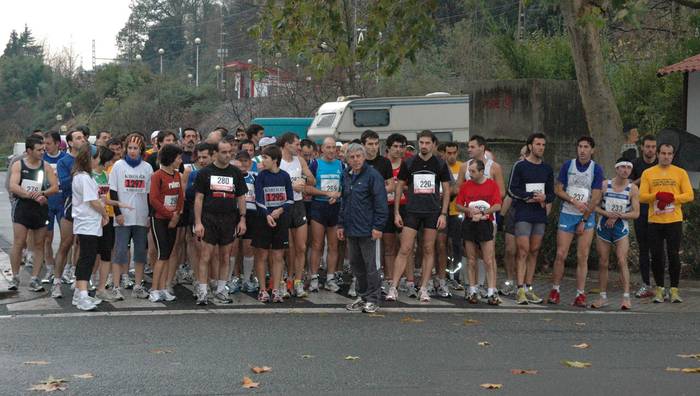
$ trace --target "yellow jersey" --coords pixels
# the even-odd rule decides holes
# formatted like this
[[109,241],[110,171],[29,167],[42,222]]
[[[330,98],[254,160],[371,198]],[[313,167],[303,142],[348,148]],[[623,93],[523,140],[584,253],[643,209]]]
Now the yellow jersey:
[[[664,224],[678,222],[683,220],[683,214],[681,208],[682,204],[693,201],[694,197],[694,193],[687,172],[682,168],[672,165],[665,167],[656,165],[642,172],[640,184],[640,202],[649,204],[648,219],[648,223],[657,223]],[[659,208],[656,196],[657,192],[666,192],[674,194],[674,201],[666,206],[664,209]]]

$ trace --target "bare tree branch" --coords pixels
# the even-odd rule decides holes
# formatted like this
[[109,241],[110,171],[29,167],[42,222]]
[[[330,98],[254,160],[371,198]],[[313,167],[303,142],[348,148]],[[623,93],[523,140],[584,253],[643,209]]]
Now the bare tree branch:
[[672,1],[689,8],[698,9],[700,9],[700,1],[696,0],[672,0]]

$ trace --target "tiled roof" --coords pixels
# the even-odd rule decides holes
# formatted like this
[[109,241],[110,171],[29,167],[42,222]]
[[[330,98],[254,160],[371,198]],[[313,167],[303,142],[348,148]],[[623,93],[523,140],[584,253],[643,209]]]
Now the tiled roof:
[[668,66],[662,68],[657,71],[657,76],[661,77],[676,72],[691,72],[700,71],[700,53],[675,64]]

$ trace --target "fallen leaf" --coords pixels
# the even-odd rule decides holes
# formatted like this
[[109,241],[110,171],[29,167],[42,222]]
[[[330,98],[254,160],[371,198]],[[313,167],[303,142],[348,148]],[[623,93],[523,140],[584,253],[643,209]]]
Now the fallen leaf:
[[696,359],[700,359],[700,353],[696,353],[698,354],[678,354],[677,356],[681,358],[687,358]]
[[478,324],[479,322],[478,320],[470,319],[465,319],[463,322],[464,325],[467,326]]
[[353,356],[347,355],[349,356],[345,356],[344,360],[358,360],[361,358],[358,356]]
[[23,362],[24,365],[47,365],[50,363],[47,361],[43,361],[44,360],[40,361],[31,361]]
[[681,369],[681,372],[686,373],[700,373],[700,367],[696,367],[694,368],[685,368]]
[[90,379],[94,378],[94,375],[91,373],[83,373],[85,374],[81,374],[73,375],[73,377],[81,379]]
[[399,320],[403,323],[420,323],[425,321],[422,319],[418,319],[408,316],[407,316]]
[[28,390],[35,391],[53,392],[56,391],[63,391],[67,389],[66,380],[62,378],[55,378],[51,376],[49,378],[38,384],[33,384]]
[[586,349],[590,348],[590,345],[586,343],[579,343],[581,344],[572,345],[572,347],[579,349]]
[[271,367],[265,366],[260,367],[254,366],[256,367],[251,367],[251,369],[255,374],[259,374],[267,372],[269,372],[273,369]]
[[253,382],[250,377],[244,376],[242,383],[242,387],[250,389],[251,388],[257,388],[259,387],[259,383],[257,382]]
[[156,354],[164,354],[173,353],[173,350],[169,349],[153,349],[148,352],[150,352]]
[[500,389],[502,388],[502,384],[486,383],[482,384],[481,383],[480,387],[486,389]]
[[575,368],[586,368],[591,367],[591,363],[588,362],[572,361],[565,360],[561,363],[568,367]]
[[486,346],[490,346],[491,344],[487,341],[481,341],[483,342],[478,342],[478,345],[483,347]]
[[666,371],[673,372],[680,372],[681,370],[680,368],[676,368],[668,367],[664,370]]
[[511,373],[514,375],[535,375],[539,372],[536,370],[516,369],[511,369]]
[[580,326],[584,326],[587,324],[584,322],[576,322],[575,325]]
[[386,316],[383,314],[373,313],[366,315],[369,317],[380,317],[382,318]]
[[300,358],[305,359],[311,359],[315,357],[313,355],[305,354],[300,356],[302,357]]
[[600,288],[593,288],[589,290],[589,294],[600,294],[601,291]]

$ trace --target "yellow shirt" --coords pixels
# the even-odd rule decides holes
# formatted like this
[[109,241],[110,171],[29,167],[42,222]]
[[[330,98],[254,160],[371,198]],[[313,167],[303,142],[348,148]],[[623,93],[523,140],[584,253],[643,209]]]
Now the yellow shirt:
[[[657,165],[646,170],[642,173],[640,185],[640,202],[650,204],[648,219],[649,223],[657,223],[664,224],[682,221],[683,217],[681,208],[682,204],[693,201],[694,197],[694,193],[687,172],[683,169],[673,165],[663,168]],[[657,205],[656,192],[668,192],[674,194],[674,202],[665,207],[662,211]]]
[[[448,164],[454,183],[458,182],[457,181],[459,171],[462,165],[462,161],[456,161],[455,164],[451,165]],[[449,215],[451,216],[455,216],[460,214],[457,210],[455,202],[456,197],[450,202],[449,209]]]

